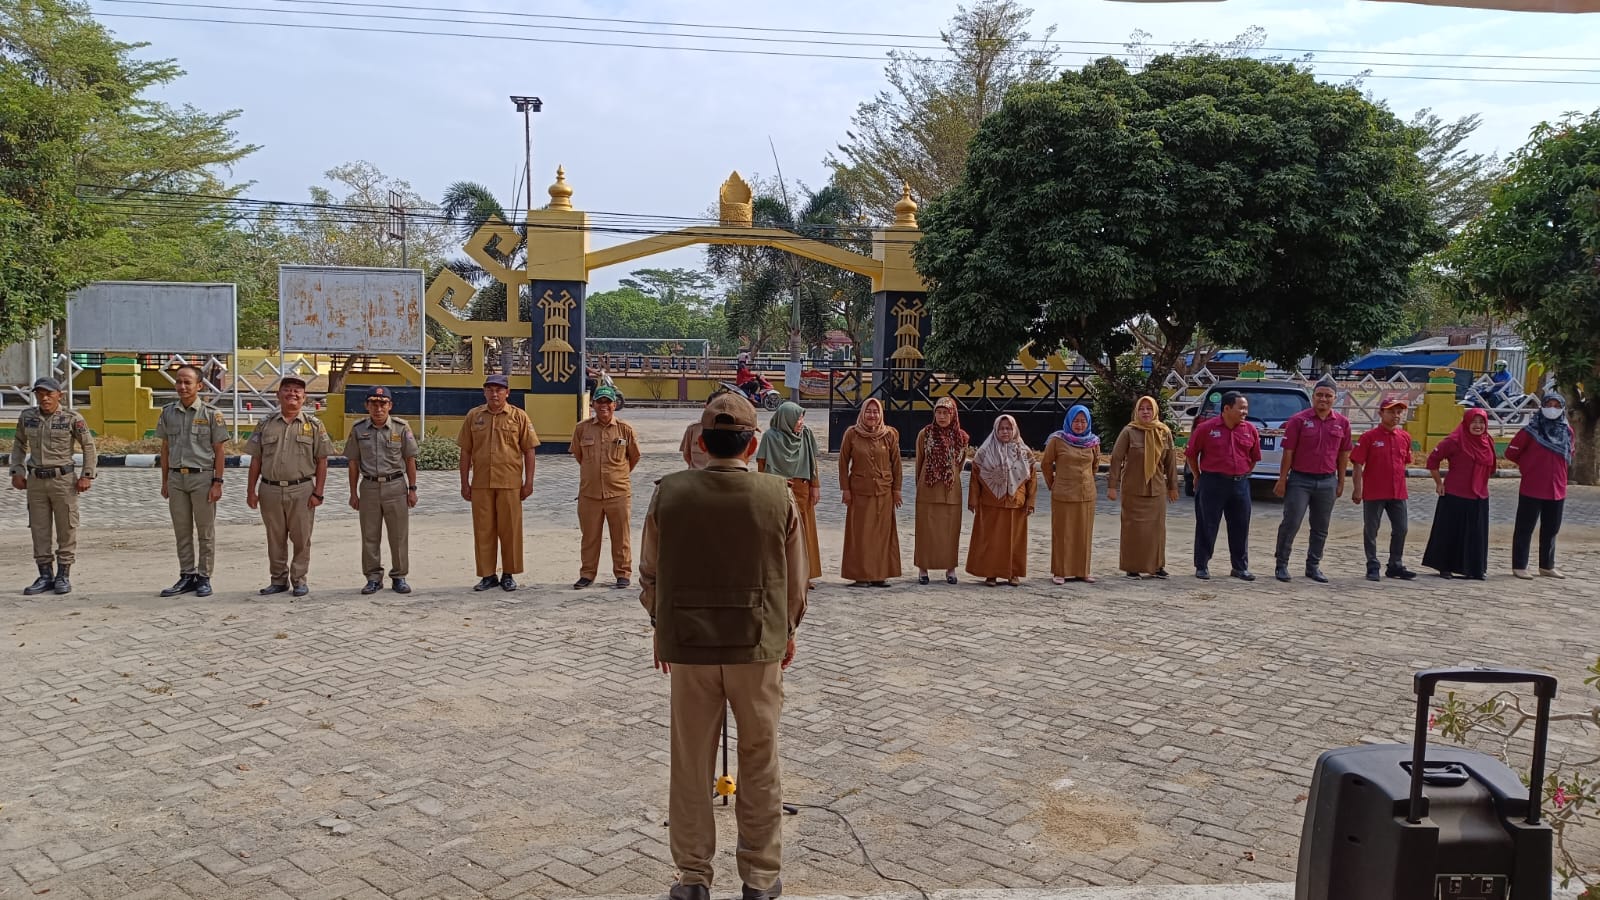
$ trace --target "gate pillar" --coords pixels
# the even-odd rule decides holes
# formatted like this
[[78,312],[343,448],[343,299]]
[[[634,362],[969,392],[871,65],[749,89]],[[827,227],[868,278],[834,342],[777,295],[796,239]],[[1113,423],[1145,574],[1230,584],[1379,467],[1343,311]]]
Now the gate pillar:
[[551,200],[546,208],[527,212],[527,271],[531,301],[531,385],[523,403],[542,442],[541,451],[561,451],[569,444],[576,424],[589,414],[585,389],[585,298],[588,274],[584,260],[588,249],[587,215],[572,206],[572,188],[566,182],[564,168],[558,167],[556,181],[547,189]]

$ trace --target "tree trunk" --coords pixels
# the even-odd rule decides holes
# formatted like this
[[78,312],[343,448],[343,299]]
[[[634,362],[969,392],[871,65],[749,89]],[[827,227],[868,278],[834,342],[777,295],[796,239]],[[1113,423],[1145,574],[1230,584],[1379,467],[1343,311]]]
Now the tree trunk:
[[1568,409],[1568,417],[1575,434],[1574,457],[1570,471],[1570,480],[1574,483],[1586,485],[1600,485],[1600,447],[1596,446],[1597,428],[1600,424],[1600,402],[1592,401],[1586,403],[1571,402]]
[[358,358],[357,354],[348,354],[337,370],[330,372],[327,394],[331,396],[343,393],[344,385]]

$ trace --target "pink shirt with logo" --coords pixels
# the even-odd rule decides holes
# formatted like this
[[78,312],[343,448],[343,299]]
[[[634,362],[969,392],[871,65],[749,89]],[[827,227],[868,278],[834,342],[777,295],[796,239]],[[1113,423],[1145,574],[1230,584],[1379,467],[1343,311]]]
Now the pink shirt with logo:
[[1362,497],[1364,501],[1408,500],[1407,468],[1413,460],[1412,437],[1403,429],[1388,429],[1381,426],[1363,434],[1356,443],[1351,455],[1351,461],[1363,466]]
[[1517,464],[1521,475],[1520,494],[1534,499],[1551,500],[1564,500],[1566,496],[1569,472],[1568,464],[1562,456],[1538,443],[1525,429],[1518,432],[1506,449],[1504,458]]
[[1220,416],[1197,423],[1185,449],[1185,457],[1203,473],[1239,476],[1250,474],[1261,457],[1259,435],[1253,424],[1243,420],[1231,430]]
[[1352,430],[1349,420],[1340,413],[1332,412],[1325,418],[1319,418],[1314,409],[1306,409],[1292,416],[1284,425],[1283,450],[1293,451],[1292,471],[1312,475],[1336,474],[1339,454],[1350,452],[1352,448]]

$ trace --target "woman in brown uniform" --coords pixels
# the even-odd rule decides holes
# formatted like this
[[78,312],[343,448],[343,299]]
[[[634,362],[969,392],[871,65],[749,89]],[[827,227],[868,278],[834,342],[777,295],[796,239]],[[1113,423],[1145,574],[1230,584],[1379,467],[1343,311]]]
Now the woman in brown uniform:
[[759,471],[778,475],[787,479],[804,530],[809,560],[809,579],[817,579],[822,573],[815,512],[820,492],[820,474],[817,458],[817,446],[814,433],[804,425],[805,410],[796,403],[784,402],[775,412],[770,421],[770,430],[760,443],[755,457]]
[[947,584],[957,584],[955,571],[959,563],[962,510],[962,489],[960,476],[971,437],[959,425],[956,400],[947,396],[938,400],[934,407],[934,423],[921,430],[917,440],[914,471],[917,488],[915,506],[914,564],[918,567],[918,584],[929,584],[929,569],[944,569]]
[[1122,430],[1114,446],[1110,461],[1107,498],[1115,502],[1121,493],[1120,568],[1133,578],[1150,575],[1166,579],[1165,555],[1167,503],[1178,499],[1176,453],[1171,430],[1160,420],[1157,402],[1151,395],[1137,400],[1133,421]]
[[1051,493],[1052,581],[1059,586],[1069,580],[1095,581],[1091,574],[1091,555],[1097,490],[1095,482],[1100,456],[1100,440],[1093,430],[1091,412],[1081,404],[1069,408],[1062,430],[1055,433],[1048,439],[1042,456],[1041,467],[1045,483]]
[[1022,440],[1016,421],[1012,416],[1002,415],[996,420],[993,431],[973,459],[968,508],[975,513],[966,569],[969,574],[984,578],[986,585],[993,586],[1002,578],[1012,587],[1026,574],[1028,516],[1034,511],[1037,491],[1037,465],[1032,452]]
[[870,398],[864,402],[856,425],[850,427],[842,437],[839,455],[839,466],[842,500],[847,506],[841,575],[856,587],[887,587],[889,578],[901,576],[901,561],[895,511],[901,504],[902,467],[897,430],[884,424],[883,407],[878,398]]

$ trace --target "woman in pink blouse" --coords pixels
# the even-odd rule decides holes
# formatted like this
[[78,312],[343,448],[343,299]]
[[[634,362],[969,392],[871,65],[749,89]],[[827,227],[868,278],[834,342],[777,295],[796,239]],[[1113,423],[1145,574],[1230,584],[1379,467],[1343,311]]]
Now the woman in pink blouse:
[[[1486,578],[1489,523],[1488,480],[1496,465],[1494,445],[1488,431],[1487,413],[1484,409],[1470,408],[1465,411],[1461,424],[1438,444],[1428,457],[1426,464],[1435,483],[1438,500],[1422,564],[1437,570],[1440,577],[1449,578],[1459,576],[1480,580]],[[1441,476],[1441,467],[1448,463],[1448,471]]]
[[1539,524],[1539,576],[1566,578],[1555,563],[1555,538],[1560,529],[1575,435],[1566,419],[1564,397],[1552,390],[1545,394],[1540,410],[1516,436],[1506,450],[1504,458],[1517,464],[1521,473],[1518,504],[1513,535],[1512,560],[1514,576],[1524,579],[1534,578],[1528,571],[1531,540],[1535,524]]

